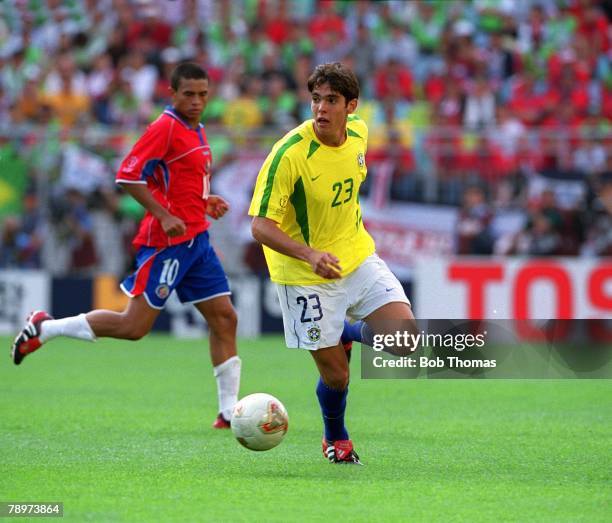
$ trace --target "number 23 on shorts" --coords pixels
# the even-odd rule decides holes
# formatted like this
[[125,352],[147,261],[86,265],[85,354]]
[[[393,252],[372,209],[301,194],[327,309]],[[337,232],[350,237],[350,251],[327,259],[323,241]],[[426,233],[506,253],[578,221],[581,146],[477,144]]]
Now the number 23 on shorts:
[[301,319],[302,323],[319,321],[323,318],[323,314],[319,297],[317,294],[311,294],[307,296],[297,296],[296,301],[297,304],[302,306]]

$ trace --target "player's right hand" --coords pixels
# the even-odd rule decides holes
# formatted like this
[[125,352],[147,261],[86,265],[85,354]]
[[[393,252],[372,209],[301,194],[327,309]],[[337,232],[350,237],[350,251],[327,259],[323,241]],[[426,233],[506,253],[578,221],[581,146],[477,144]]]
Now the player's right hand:
[[339,264],[339,259],[332,254],[327,252],[313,251],[312,255],[310,256],[309,261],[314,272],[318,275],[328,279],[334,279],[341,278],[341,272],[342,270]]
[[186,233],[186,226],[184,222],[179,218],[170,214],[160,220],[161,225],[165,233],[170,237],[176,237],[181,236]]

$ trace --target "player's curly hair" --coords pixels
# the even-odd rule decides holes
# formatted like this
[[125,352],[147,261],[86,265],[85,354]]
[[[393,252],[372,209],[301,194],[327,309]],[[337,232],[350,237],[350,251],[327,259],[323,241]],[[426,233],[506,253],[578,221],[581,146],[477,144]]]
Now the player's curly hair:
[[178,90],[181,78],[186,79],[209,79],[207,72],[199,65],[193,62],[183,62],[174,69],[171,75],[171,88],[176,91]]
[[307,84],[309,92],[312,92],[314,88],[328,82],[331,89],[341,94],[345,97],[346,103],[359,97],[359,83],[357,78],[351,69],[339,62],[327,63],[318,65],[309,77]]

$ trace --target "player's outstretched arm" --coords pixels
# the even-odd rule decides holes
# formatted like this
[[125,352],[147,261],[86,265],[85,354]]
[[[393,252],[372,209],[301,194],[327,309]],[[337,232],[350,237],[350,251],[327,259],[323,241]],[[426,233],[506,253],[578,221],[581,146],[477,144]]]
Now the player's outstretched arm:
[[252,234],[255,240],[280,253],[308,262],[316,274],[328,279],[341,278],[341,268],[339,264],[339,260],[333,253],[318,251],[306,245],[294,240],[279,228],[276,222],[268,218],[255,216],[252,222]]
[[126,183],[121,185],[126,191],[159,221],[165,233],[170,237],[182,236],[186,231],[186,225],[181,219],[169,213],[167,209],[162,206],[153,196],[145,184],[130,184]]

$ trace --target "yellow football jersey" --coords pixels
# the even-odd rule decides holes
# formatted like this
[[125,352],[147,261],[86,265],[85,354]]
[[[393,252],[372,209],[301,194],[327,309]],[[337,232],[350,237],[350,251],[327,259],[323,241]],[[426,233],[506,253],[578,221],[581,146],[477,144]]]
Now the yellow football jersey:
[[[365,162],[368,130],[365,122],[355,115],[349,115],[346,141],[339,147],[326,146],[317,139],[313,127],[313,120],[308,120],[288,133],[275,144],[259,172],[249,212],[251,216],[267,217],[278,223],[281,230],[297,241],[308,245],[317,250],[330,252],[339,258],[343,277],[355,270],[375,249],[374,241],[364,228],[359,201],[359,189],[366,176],[367,170]],[[315,274],[308,263],[282,254],[264,246],[264,252],[272,280],[278,283],[293,285],[307,285],[325,283],[330,281]]]

